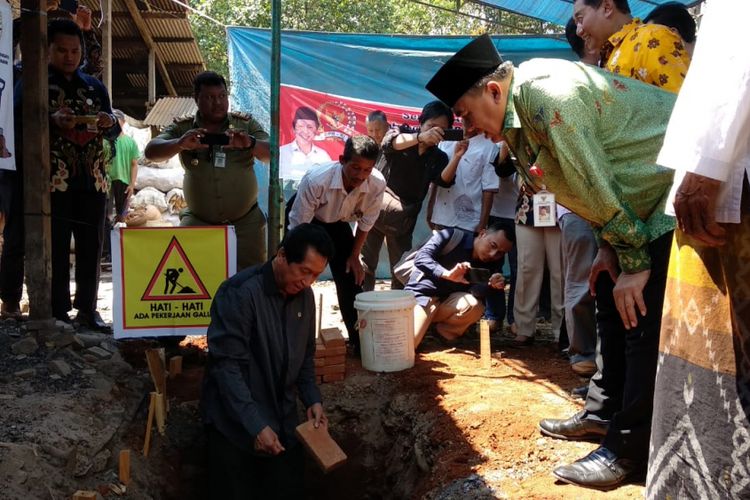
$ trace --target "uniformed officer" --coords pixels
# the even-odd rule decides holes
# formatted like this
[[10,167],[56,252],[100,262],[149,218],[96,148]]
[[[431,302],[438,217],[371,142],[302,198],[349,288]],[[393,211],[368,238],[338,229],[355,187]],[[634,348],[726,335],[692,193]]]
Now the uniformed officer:
[[257,121],[247,114],[228,111],[228,93],[225,79],[215,72],[203,72],[194,79],[194,97],[199,109],[195,115],[179,118],[146,146],[144,154],[149,160],[159,162],[178,154],[185,171],[183,186],[187,207],[180,215],[180,226],[235,225],[237,241],[237,271],[266,261],[266,220],[257,203],[258,185],[254,170],[254,157],[268,163],[270,155],[268,135]]

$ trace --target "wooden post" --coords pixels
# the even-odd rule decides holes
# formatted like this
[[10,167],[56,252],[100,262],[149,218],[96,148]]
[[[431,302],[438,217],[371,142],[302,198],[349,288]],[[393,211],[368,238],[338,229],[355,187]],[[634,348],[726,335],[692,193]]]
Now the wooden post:
[[[101,26],[102,38],[103,81],[103,82],[109,93],[112,100],[114,100],[114,94],[112,84],[112,0],[101,0],[103,21]],[[112,107],[115,107],[113,102]]]
[[23,182],[24,188],[24,202],[26,281],[30,304],[29,318],[33,320],[46,320],[52,318],[51,297],[51,246],[49,122],[47,12],[47,0],[22,0],[21,7],[22,28],[21,32],[21,48],[23,55],[23,157],[25,166]]
[[156,100],[156,54],[155,49],[151,48],[148,54],[148,102],[149,108],[155,104]]
[[130,481],[130,449],[122,449],[119,454],[119,479],[121,483],[127,486]]
[[144,445],[143,451],[144,457],[148,457],[150,446],[151,437],[154,418],[156,408],[157,392],[150,392],[150,400],[148,413],[146,430],[145,434]]
[[315,336],[316,339],[320,338],[320,334],[322,326],[323,306],[324,297],[323,293],[320,293],[318,299],[318,315]]
[[480,356],[483,369],[491,369],[491,354],[490,331],[488,320],[482,319],[480,322]]
[[172,356],[169,361],[169,378],[174,379],[178,375],[182,374],[182,360],[183,360],[182,356]]

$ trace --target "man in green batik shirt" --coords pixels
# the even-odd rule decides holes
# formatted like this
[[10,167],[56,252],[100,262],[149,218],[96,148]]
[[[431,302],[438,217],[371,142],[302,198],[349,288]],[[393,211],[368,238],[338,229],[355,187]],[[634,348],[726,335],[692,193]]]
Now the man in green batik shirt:
[[[547,189],[556,194],[557,202],[592,223],[598,239],[610,243],[602,247],[592,269],[592,292],[596,297],[601,340],[599,366],[626,365],[617,377],[600,370],[598,385],[619,395],[608,399],[588,398],[584,411],[564,423],[563,438],[603,438],[600,448],[573,464],[572,474],[554,474],[561,480],[595,488],[612,488],[641,473],[646,465],[661,314],[674,220],[663,212],[672,181],[672,172],[655,164],[675,99],[675,95],[644,83],[614,75],[580,63],[548,59],[531,60],[515,68],[510,62],[503,63],[491,40],[487,35],[477,38],[453,56],[428,83],[426,88],[453,108],[469,128],[482,132],[494,141],[505,140],[517,158],[519,171],[529,187],[537,191]],[[609,270],[598,274],[597,267]]]
[[[229,104],[227,86],[223,77],[213,72],[203,72],[194,79],[194,97],[199,110],[195,115],[179,118],[146,146],[144,156],[153,161],[163,161],[177,154],[185,171],[183,187],[188,208],[180,214],[180,226],[231,225],[235,227],[237,242],[237,271],[266,261],[266,220],[257,203],[258,185],[254,169],[254,157],[268,163],[270,155],[268,135],[256,120],[246,114],[228,111]],[[218,137],[228,141],[227,145],[205,144],[207,138],[215,141]]]

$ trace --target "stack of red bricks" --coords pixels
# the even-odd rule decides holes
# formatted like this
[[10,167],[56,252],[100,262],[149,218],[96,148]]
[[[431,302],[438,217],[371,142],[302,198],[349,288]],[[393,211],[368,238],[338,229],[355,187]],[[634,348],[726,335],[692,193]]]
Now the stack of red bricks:
[[328,328],[321,330],[316,344],[315,363],[316,379],[318,383],[341,381],[345,379],[345,369],[346,347],[344,336],[339,328]]

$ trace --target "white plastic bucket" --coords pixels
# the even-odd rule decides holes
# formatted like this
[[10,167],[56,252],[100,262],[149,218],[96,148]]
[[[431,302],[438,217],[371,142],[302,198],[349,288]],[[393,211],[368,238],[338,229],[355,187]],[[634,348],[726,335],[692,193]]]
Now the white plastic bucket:
[[354,304],[358,312],[358,328],[360,337],[362,366],[366,369],[378,372],[392,372],[411,368],[414,364],[414,318],[413,311],[416,301],[412,292],[399,290],[363,292],[357,295]]

